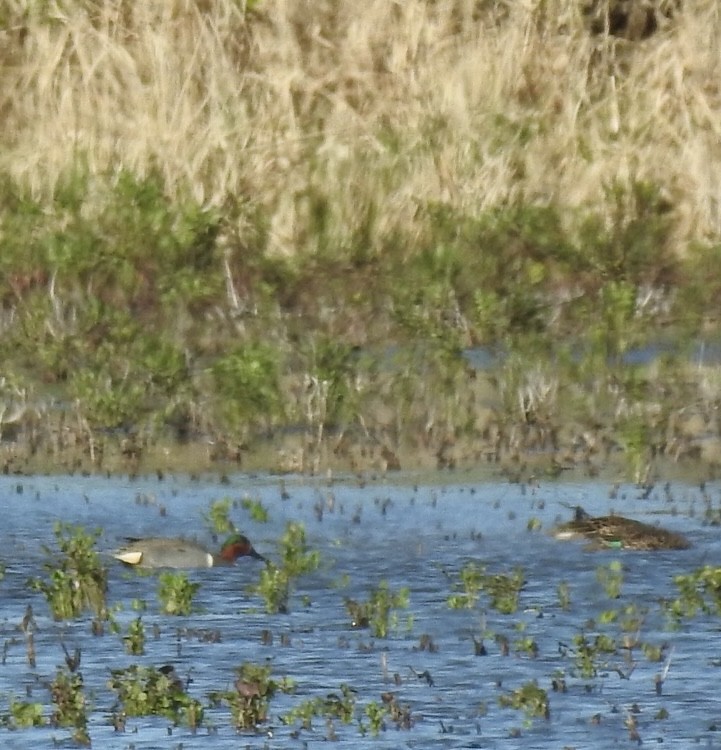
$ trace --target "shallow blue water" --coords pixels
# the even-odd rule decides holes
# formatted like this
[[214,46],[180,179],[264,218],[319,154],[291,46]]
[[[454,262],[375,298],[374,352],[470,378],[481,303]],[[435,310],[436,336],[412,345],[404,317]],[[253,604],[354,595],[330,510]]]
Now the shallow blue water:
[[[673,336],[669,338],[662,338],[625,352],[620,359],[623,365],[649,365],[662,357],[670,355],[678,357],[699,365],[714,365],[721,362],[721,342],[713,340],[686,341],[683,337]],[[467,362],[473,367],[480,370],[491,370],[504,360],[505,354],[502,350],[477,347],[464,350],[463,355]],[[574,357],[580,359],[585,352],[580,348],[573,351]]]
[[[6,657],[0,668],[0,715],[7,715],[10,698],[44,702],[49,717],[52,707],[47,685],[64,661],[60,642],[83,651],[81,669],[92,708],[90,730],[93,746],[107,748],[294,746],[324,742],[326,727],[322,718],[297,738],[277,719],[305,699],[338,691],[344,682],[355,690],[357,714],[388,690],[410,709],[415,723],[406,731],[391,724],[377,737],[360,735],[357,724],[334,724],[339,747],[492,748],[626,747],[632,745],[625,722],[632,708],[643,744],[720,746],[721,706],[716,696],[719,619],[704,615],[670,631],[658,605],[659,598],[677,596],[672,577],[721,560],[719,529],[701,524],[704,503],[721,506],[721,486],[707,485],[705,501],[700,488],[682,485],[660,486],[644,499],[635,487],[621,487],[612,497],[607,483],[519,485],[500,483],[414,485],[413,477],[359,487],[354,481],[327,483],[285,478],[289,499],[282,499],[279,478],[237,476],[227,485],[176,478],[131,481],[93,477],[1,478],[0,558],[5,564],[0,622]],[[142,577],[109,559],[109,601],[123,606],[115,615],[123,633],[138,614],[129,606],[134,599],[145,600],[146,654],[137,658],[124,654],[122,634],[90,635],[89,617],[68,623],[54,623],[42,596],[27,590],[26,579],[43,574],[44,545],[53,545],[52,524],[59,519],[103,529],[100,546],[108,552],[130,535],[187,535],[214,546],[201,518],[211,502],[224,497],[260,500],[270,513],[268,524],[253,522],[242,508],[233,510],[233,519],[261,552],[273,559],[276,541],[290,519],[304,523],[310,546],[322,552],[321,570],[296,582],[289,615],[265,615],[262,601],[245,590],[258,576],[260,562],[245,559],[234,568],[192,572],[202,585],[196,601],[199,611],[189,617],[168,617],[158,613],[155,576]],[[115,733],[108,720],[116,698],[107,685],[111,667],[174,664],[179,675],[191,677],[190,694],[205,703],[209,692],[231,688],[240,663],[272,663],[274,678],[291,677],[298,687],[294,695],[277,694],[271,704],[271,719],[259,735],[235,733],[226,707],[206,709],[207,727],[193,734],[160,718],[128,719],[125,733]],[[686,533],[694,545],[690,550],[658,553],[586,552],[581,544],[556,541],[546,533],[557,521],[567,519],[577,503],[594,515],[615,511]],[[578,676],[568,646],[579,632],[622,638],[618,624],[590,624],[591,617],[633,603],[648,610],[638,635],[641,641],[666,646],[672,657],[661,696],[656,694],[654,680],[665,664],[648,661],[637,647],[632,671],[621,649],[591,679]],[[488,572],[507,573],[521,566],[526,579],[518,611],[505,616],[490,608],[485,598],[475,610],[449,610],[446,601],[459,570],[471,560],[487,566]],[[410,587],[410,610],[400,613],[400,627],[387,639],[373,639],[367,631],[352,629],[343,602],[345,596],[364,601],[382,579],[394,590]],[[500,707],[498,697],[532,680],[549,693],[551,718],[528,721],[521,711]],[[38,728],[12,731],[0,728],[0,743],[6,747],[34,748],[67,739],[69,730]],[[32,603],[38,627],[36,668],[29,668],[20,624],[27,604]],[[623,562],[622,598],[610,601],[596,578],[597,567]],[[557,587],[561,580],[569,584],[571,604],[566,612],[559,605]],[[517,646],[525,636],[535,640],[539,652],[534,659]],[[510,641],[510,654],[504,657],[495,639],[499,634]],[[438,648],[434,653],[418,648],[425,633]],[[473,639],[485,641],[487,656],[475,656]],[[568,692],[553,692],[552,679],[564,678]],[[542,531],[527,531],[529,519],[539,519]],[[262,645],[262,630],[273,633],[273,645]],[[418,675],[430,673],[433,685]]]

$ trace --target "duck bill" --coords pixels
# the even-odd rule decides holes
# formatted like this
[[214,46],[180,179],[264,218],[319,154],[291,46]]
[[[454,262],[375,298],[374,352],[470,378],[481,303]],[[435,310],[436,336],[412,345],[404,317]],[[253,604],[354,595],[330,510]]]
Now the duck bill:
[[249,554],[252,558],[260,560],[268,564],[270,561],[265,557],[261,554],[257,552],[254,548],[251,547]]

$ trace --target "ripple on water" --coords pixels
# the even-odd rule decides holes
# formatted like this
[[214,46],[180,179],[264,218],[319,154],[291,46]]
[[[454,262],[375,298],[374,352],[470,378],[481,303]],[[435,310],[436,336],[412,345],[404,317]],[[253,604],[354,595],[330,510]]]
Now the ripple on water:
[[[81,669],[91,701],[90,733],[95,746],[104,748],[199,747],[238,747],[226,707],[207,709],[213,733],[172,728],[171,739],[166,719],[128,719],[126,733],[115,733],[107,721],[116,699],[107,686],[110,670],[136,663],[159,666],[171,662],[189,682],[191,695],[205,702],[208,692],[232,687],[236,667],[246,661],[272,664],[274,677],[292,676],[297,692],[274,698],[270,722],[258,739],[270,748],[296,742],[277,717],[310,698],[338,691],[344,682],[355,689],[357,713],[389,691],[415,716],[411,730],[396,730],[392,724],[377,738],[361,735],[357,725],[336,725],[337,747],[490,748],[627,747],[631,716],[644,743],[718,745],[710,726],[721,718],[712,679],[716,676],[718,617],[700,616],[670,631],[658,601],[677,595],[672,576],[721,559],[721,542],[714,528],[705,528],[690,512],[702,506],[699,491],[691,486],[675,487],[673,511],[660,490],[641,500],[633,487],[621,487],[612,500],[605,484],[544,484],[534,489],[500,483],[471,486],[431,486],[337,483],[331,489],[303,480],[285,482],[291,499],[282,501],[277,479],[234,477],[230,486],[196,482],[61,477],[17,479],[0,478],[3,494],[2,556],[7,568],[2,582],[4,661],[0,669],[0,715],[7,716],[10,699],[42,701],[46,718],[52,711],[47,685],[64,659],[60,643],[82,649]],[[290,614],[268,616],[260,599],[247,591],[261,568],[247,560],[230,570],[195,571],[189,575],[203,584],[197,600],[200,611],[185,619],[158,614],[156,576],[139,576],[109,559],[109,599],[124,606],[116,615],[122,632],[140,613],[130,607],[132,600],[145,601],[146,655],[132,658],[123,651],[122,633],[91,637],[88,622],[54,623],[41,596],[27,591],[26,580],[43,574],[44,544],[53,544],[53,522],[62,520],[104,530],[99,543],[108,551],[126,536],[187,534],[214,545],[203,529],[203,513],[213,499],[246,496],[261,500],[270,513],[269,524],[254,523],[239,507],[232,517],[262,553],[275,558],[274,544],[289,519],[305,523],[309,544],[322,552],[322,569],[295,584]],[[613,551],[590,553],[578,542],[557,542],[546,532],[578,503],[597,516],[614,510],[688,534],[694,547],[680,552],[644,553]],[[489,608],[486,598],[473,610],[450,610],[446,600],[461,569],[471,561],[495,574],[522,568],[526,579],[518,611],[505,616]],[[343,602],[345,596],[362,602],[382,579],[394,590],[407,586],[412,594],[410,610],[399,614],[398,628],[385,640],[351,627]],[[624,631],[635,646],[600,659],[595,676],[580,676],[576,667],[574,638],[623,637],[620,621],[636,615],[637,625]],[[499,707],[498,698],[534,681],[549,693],[550,719],[527,720],[522,711]],[[8,746],[34,749],[68,737],[68,730],[43,728],[11,732],[0,727],[0,739]],[[17,628],[30,601],[37,621],[35,668],[27,665],[25,635]],[[618,560],[622,563],[621,598],[610,599],[598,579],[597,569]],[[671,661],[651,662],[642,654],[641,643],[662,646]],[[315,719],[313,732],[301,732],[300,740],[321,741],[327,730],[323,719]],[[558,583],[568,584],[570,608],[560,608]],[[706,485],[706,491],[718,505],[720,486]],[[655,679],[667,667],[662,693],[657,695]],[[486,656],[475,656],[474,640],[487,646]],[[429,635],[436,651],[421,646],[421,635]],[[540,520],[542,531],[528,532],[530,519]],[[502,655],[499,638],[508,642],[509,655]],[[524,647],[535,641],[537,656]],[[325,503],[321,521],[317,511],[319,501]],[[617,620],[604,622],[615,609]]]

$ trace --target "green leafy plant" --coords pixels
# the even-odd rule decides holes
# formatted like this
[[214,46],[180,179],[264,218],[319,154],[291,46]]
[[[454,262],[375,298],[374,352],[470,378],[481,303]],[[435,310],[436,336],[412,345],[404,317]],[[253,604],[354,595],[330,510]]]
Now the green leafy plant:
[[370,701],[364,708],[364,713],[368,721],[367,727],[362,721],[360,724],[360,730],[363,735],[370,731],[371,736],[376,736],[382,731],[386,729],[385,720],[389,713],[388,708],[384,705],[375,701]]
[[654,281],[670,272],[675,265],[669,234],[672,218],[671,207],[663,195],[659,186],[647,181],[639,180],[622,181],[618,180],[606,185],[605,194],[608,217],[594,211],[583,217],[579,231],[579,238],[586,251],[585,255],[598,277],[616,281],[628,280],[635,284]]
[[145,630],[142,622],[142,618],[138,617],[129,624],[127,634],[123,637],[126,653],[137,656],[145,653]]
[[674,582],[680,594],[674,599],[663,602],[664,609],[670,619],[677,625],[681,620],[694,617],[699,613],[718,615],[721,614],[721,567],[706,565],[687,574],[679,574],[674,577]]
[[192,611],[192,600],[200,587],[199,583],[190,581],[184,572],[164,572],[159,575],[158,582],[158,595],[162,610],[165,614],[176,615],[189,615]]
[[[357,628],[370,628],[372,635],[379,638],[386,638],[391,630],[398,629],[398,610],[405,610],[409,607],[410,592],[408,588],[402,588],[396,592],[392,591],[387,581],[381,581],[377,587],[371,591],[368,600],[360,603],[350,599],[345,600],[346,609],[351,619],[351,626]],[[413,620],[408,619],[409,628]]]
[[90,610],[97,620],[106,620],[108,616],[106,601],[107,581],[108,572],[95,549],[95,544],[101,533],[99,529],[91,533],[86,532],[83,527],[62,523],[56,523],[54,528],[59,554],[49,548],[45,548],[48,559],[43,566],[46,572],[46,579],[34,578],[29,581],[30,588],[44,594],[54,618],[58,620],[69,619],[79,616],[84,610]]
[[301,523],[289,522],[282,537],[278,542],[279,565],[267,565],[260,573],[258,583],[250,587],[251,591],[262,596],[268,613],[289,612],[289,600],[292,584],[298,578],[313,572],[320,566],[320,551],[310,549],[307,542],[305,528]]
[[630,602],[621,608],[619,613],[620,617],[620,630],[624,633],[634,634],[640,631],[648,614],[648,608],[641,606],[635,602]]
[[281,565],[287,572],[290,578],[294,578],[311,573],[318,569],[321,559],[320,552],[309,548],[307,541],[305,527],[301,522],[288,522],[283,535],[278,542],[278,553]]
[[254,499],[246,497],[241,500],[241,507],[248,512],[252,520],[258,523],[267,523],[269,520],[269,514],[267,509],[259,499]]
[[165,717],[179,724],[183,724],[193,729],[201,725],[204,717],[204,711],[201,703],[189,695],[174,669],[171,665],[159,668],[133,665],[127,668],[111,670],[111,679],[108,685],[117,695],[121,710],[129,716],[145,716],[156,715]]
[[212,533],[217,534],[228,534],[235,533],[237,530],[233,522],[230,517],[230,513],[232,506],[232,500],[226,497],[211,502],[207,512],[203,514],[204,521]]
[[573,638],[572,652],[574,660],[574,667],[579,676],[585,679],[589,679],[595,677],[599,669],[607,664],[608,654],[615,654],[617,649],[615,641],[607,635],[598,634],[593,640],[589,640],[585,633],[578,633]]
[[608,609],[600,612],[598,616],[598,621],[601,625],[605,625],[617,622],[619,615],[619,610],[615,609]]
[[295,706],[288,712],[281,717],[283,723],[289,725],[299,722],[302,728],[306,730],[313,730],[312,720],[317,717],[329,720],[339,719],[343,724],[349,724],[353,719],[355,703],[355,692],[347,685],[343,683],[340,687],[340,693],[330,693],[323,697],[317,697],[303,701]]
[[279,613],[288,613],[291,582],[291,578],[284,567],[278,567],[271,564],[260,571],[258,583],[250,587],[251,591],[258,594],[264,599],[266,612],[270,614]]
[[471,609],[475,607],[479,599],[482,586],[483,578],[485,567],[480,567],[472,562],[464,566],[459,572],[459,582],[452,586],[459,592],[450,595],[447,600],[448,606],[452,609]]
[[137,424],[143,413],[143,405],[147,393],[144,384],[135,378],[128,379],[125,375],[120,375],[111,367],[84,369],[73,375],[70,384],[70,393],[82,406],[82,411],[89,424],[98,429],[112,429]]
[[537,682],[534,680],[526,683],[509,694],[499,696],[499,703],[501,706],[523,711],[528,721],[537,718],[543,718],[547,720],[550,718],[550,707],[547,692],[538,686]]
[[409,706],[398,702],[395,694],[388,692],[381,695],[381,704],[373,700],[365,705],[363,712],[368,721],[368,726],[361,720],[359,724],[360,731],[364,735],[369,732],[372,736],[376,736],[382,731],[386,731],[386,720],[391,720],[397,729],[410,729],[413,724],[413,717]]
[[260,344],[251,344],[230,352],[217,359],[212,367],[216,391],[224,417],[231,427],[242,429],[258,423],[265,425],[270,423],[272,417],[279,413],[282,401],[279,389],[279,353],[268,345]]
[[16,729],[42,726],[46,723],[43,713],[43,707],[42,703],[36,702],[18,701],[11,698],[8,714],[0,718],[0,726],[6,727],[10,729]]
[[211,695],[215,702],[226,701],[230,707],[233,724],[238,730],[253,729],[267,721],[270,701],[278,690],[291,690],[289,686],[281,682],[277,682],[271,678],[271,666],[252,663],[245,663],[237,669],[238,677],[233,690]]
[[615,560],[609,563],[605,566],[599,566],[596,570],[596,577],[599,583],[602,585],[607,596],[612,599],[619,599],[623,583],[623,567],[621,561]]
[[571,602],[570,587],[568,583],[564,581],[560,581],[557,587],[557,591],[558,603],[562,610],[567,611],[570,609]]
[[58,669],[50,687],[54,709],[50,722],[54,726],[74,728],[73,738],[76,742],[86,745],[91,743],[87,732],[88,716],[88,709],[85,695],[82,675],[78,672],[73,672],[63,669]]
[[490,606],[504,614],[511,614],[517,610],[519,596],[525,581],[523,571],[519,568],[509,575],[499,574],[487,574],[485,566],[478,566],[475,562],[470,562],[462,568],[459,574],[459,581],[452,586],[457,592],[450,595],[447,600],[449,607],[453,609],[465,608],[470,609],[477,605],[481,592],[488,594]]
[[535,659],[538,655],[539,649],[537,641],[532,636],[523,636],[516,641],[514,645],[515,651],[518,653],[525,653]]

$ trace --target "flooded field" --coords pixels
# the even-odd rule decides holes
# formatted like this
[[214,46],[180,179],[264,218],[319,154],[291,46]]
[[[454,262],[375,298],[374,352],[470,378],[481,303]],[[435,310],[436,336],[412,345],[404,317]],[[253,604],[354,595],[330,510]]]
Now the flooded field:
[[[337,747],[480,748],[611,748],[662,744],[674,748],[721,746],[721,713],[714,683],[721,665],[718,634],[721,621],[713,606],[713,576],[704,591],[697,577],[683,599],[675,577],[720,564],[721,485],[669,484],[646,489],[606,483],[422,483],[401,475],[391,483],[234,476],[229,482],[85,477],[1,478],[3,521],[0,531],[3,660],[0,669],[0,743],[12,749],[75,745],[71,728],[50,725],[55,709],[50,684],[77,652],[87,710],[87,731],[93,746],[106,748],[301,747],[332,741]],[[248,588],[257,585],[264,563],[242,557],[234,567],[189,571],[188,578],[199,586],[188,617],[160,613],[157,572],[142,574],[112,559],[109,553],[131,536],[184,536],[218,547],[205,525],[210,506],[225,497],[233,501],[230,517],[261,554],[280,565],[277,542],[291,521],[304,526],[308,549],[319,553],[320,567],[293,580],[286,612],[267,614],[264,598]],[[108,569],[108,601],[112,619],[97,636],[91,632],[92,615],[56,622],[43,595],[30,589],[27,580],[47,576],[48,549],[57,550],[53,529],[58,520],[102,530],[97,546]],[[641,552],[614,548],[590,553],[582,542],[555,540],[549,530],[571,517],[576,504],[595,516],[616,512],[684,534],[692,544],[688,550]],[[171,664],[185,691],[204,708],[202,720],[193,729],[160,716],[131,716],[109,684],[113,671],[133,665],[159,669]],[[243,690],[236,670],[245,662],[269,667],[279,688],[270,699],[267,719],[255,729],[238,732],[227,704],[217,694]],[[361,626],[351,603],[368,602],[373,592],[398,593],[407,588],[407,604],[389,608],[385,638]],[[140,616],[145,634],[144,653],[130,656],[125,647],[130,629]],[[36,727],[20,728],[17,721],[19,702],[43,706]],[[266,509],[267,521],[254,520],[249,507]],[[34,666],[28,654],[28,631],[33,633]],[[691,601],[701,602],[709,611],[691,613]],[[507,594],[518,583],[517,600]]]

